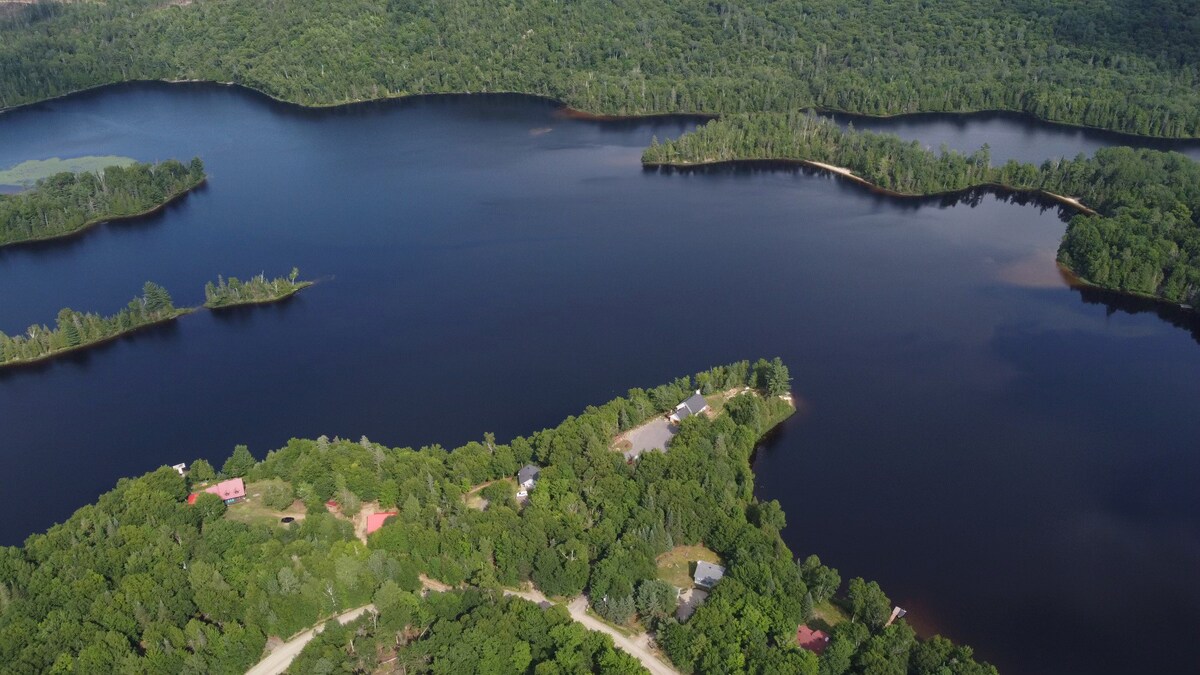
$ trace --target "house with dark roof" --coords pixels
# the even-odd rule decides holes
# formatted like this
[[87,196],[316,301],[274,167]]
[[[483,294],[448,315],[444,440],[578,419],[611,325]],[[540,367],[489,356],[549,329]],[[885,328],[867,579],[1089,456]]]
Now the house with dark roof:
[[707,589],[711,589],[722,579],[725,572],[725,568],[719,565],[703,561],[697,561],[694,576],[694,583],[698,586]]
[[524,466],[520,469],[517,475],[517,479],[519,486],[517,497],[523,497],[528,496],[528,491],[534,487],[540,475],[540,468],[532,464]]
[[675,422],[680,422],[688,417],[702,413],[708,408],[708,404],[698,390],[686,400],[678,405],[668,418]]

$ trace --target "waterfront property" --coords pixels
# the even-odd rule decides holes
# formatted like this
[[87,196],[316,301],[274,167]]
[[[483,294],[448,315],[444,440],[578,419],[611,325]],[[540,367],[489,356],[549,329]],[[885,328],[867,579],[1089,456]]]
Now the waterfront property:
[[[242,478],[235,478],[223,481],[202,490],[202,493],[214,494],[221,498],[227,505],[235,503],[246,497],[246,489]],[[189,504],[193,504],[200,493],[191,493],[187,500]]]
[[674,422],[679,423],[684,419],[702,413],[708,409],[708,404],[698,389],[693,395],[683,402],[676,406],[675,410],[670,414],[669,419]]
[[529,493],[535,486],[540,475],[540,468],[531,464],[525,466],[520,469],[517,475],[517,480],[520,488],[516,495],[519,497],[527,497]]

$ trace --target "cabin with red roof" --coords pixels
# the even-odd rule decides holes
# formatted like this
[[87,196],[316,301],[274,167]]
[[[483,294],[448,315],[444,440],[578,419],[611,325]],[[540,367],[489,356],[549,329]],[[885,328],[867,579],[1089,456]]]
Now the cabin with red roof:
[[819,656],[824,652],[828,645],[830,638],[828,634],[821,630],[814,630],[803,624],[798,627],[796,639],[799,646],[813,652]]
[[[235,478],[218,483],[203,490],[204,493],[216,494],[219,497],[227,504],[231,504],[236,502],[241,499],[245,498],[246,494],[245,486],[242,478]],[[187,500],[189,504],[194,504],[196,498],[199,493],[191,493]]]
[[367,516],[366,525],[366,534],[370,534],[382,527],[388,518],[399,515],[395,510],[390,512],[373,513]]

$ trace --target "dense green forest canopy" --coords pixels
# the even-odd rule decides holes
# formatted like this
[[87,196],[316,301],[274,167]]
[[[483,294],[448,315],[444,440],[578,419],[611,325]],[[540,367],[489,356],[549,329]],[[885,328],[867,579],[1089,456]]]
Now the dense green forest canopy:
[[[592,407],[558,426],[501,445],[491,434],[454,450],[391,448],[367,440],[293,440],[258,463],[243,445],[220,467],[222,476],[243,476],[255,501],[229,506],[205,492],[189,507],[187,493],[219,475],[204,459],[195,461],[186,479],[168,468],[118,483],[116,489],[20,547],[0,548],[0,662],[18,672],[242,672],[261,656],[267,636],[287,637],[346,608],[373,602],[381,615],[318,640],[300,662],[370,668],[379,655],[396,654],[407,673],[452,673],[475,661],[495,667],[466,672],[637,672],[603,637],[581,633],[553,609],[546,613],[494,594],[499,587],[531,582],[551,597],[587,593],[596,612],[619,624],[638,615],[683,672],[774,673],[995,674],[994,668],[975,662],[969,649],[937,639],[919,643],[903,621],[884,627],[891,604],[878,585],[853,578],[842,596],[840,575],[814,557],[797,560],[779,536],[786,519],[778,503],[755,500],[750,458],[759,437],[795,410],[767,389],[790,376],[782,362],[761,360],[720,367]],[[721,557],[728,571],[711,596],[686,623],[679,623],[656,598],[655,558],[676,545],[702,543]],[[666,453],[648,453],[632,465],[610,447],[616,434],[672,408],[698,388],[705,394],[741,391],[746,385],[756,389],[727,399],[721,415],[688,417]],[[796,628],[816,603],[832,598],[842,602],[851,618],[837,626],[823,658],[795,647]],[[536,486],[522,505],[507,479],[493,484],[486,507],[475,508],[463,497],[476,485],[511,477],[527,462],[543,467]],[[368,506],[398,513],[364,541],[359,539],[349,518]],[[453,586],[491,589],[420,598],[421,573]],[[274,508],[305,516],[285,525]],[[508,637],[501,655],[496,637]]]
[[904,141],[895,135],[845,130],[825,119],[803,113],[727,115],[675,140],[654,144],[642,154],[646,164],[689,165],[752,159],[814,161],[850,169],[854,174],[883,189],[913,195],[959,191],[982,185],[996,185],[1026,191],[1040,191],[1076,198],[1098,213],[1073,216],[1059,252],[1059,260],[1090,283],[1106,288],[1163,298],[1173,302],[1200,306],[1200,164],[1179,153],[1121,147],[1099,149],[1093,157],[1048,160],[1040,165],[1014,162],[993,167],[987,147],[967,156],[946,149],[934,153],[917,142]]
[[11,106],[106,83],[136,79],[197,79],[239,83],[300,104],[327,104],[417,93],[512,91],[546,95],[590,111],[608,113],[789,111],[812,107],[880,115],[928,111],[1015,110],[1052,120],[1154,136],[1200,137],[1200,10],[1192,0],[1099,0],[1083,3],[1066,0],[750,0],[738,3],[703,0],[534,0],[499,4],[482,0],[274,0],[270,2],[134,0],[60,3],[43,0],[0,20],[0,106]]
[[298,281],[299,270],[294,267],[288,276],[268,279],[261,273],[245,281],[240,280],[236,277],[219,277],[217,283],[208,282],[205,287],[205,307],[213,309],[243,305],[275,302],[286,298],[311,285],[312,281]]
[[47,239],[69,235],[102,221],[138,215],[154,209],[205,181],[204,165],[199,158],[194,158],[186,165],[172,159],[156,164],[140,163],[110,166],[94,172],[63,172],[37,181],[33,189],[12,195],[0,194],[0,245]]

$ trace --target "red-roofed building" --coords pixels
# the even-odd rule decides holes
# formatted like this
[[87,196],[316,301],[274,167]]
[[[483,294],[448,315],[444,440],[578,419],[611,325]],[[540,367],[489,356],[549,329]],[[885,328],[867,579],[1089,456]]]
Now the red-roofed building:
[[366,534],[370,534],[382,527],[386,520],[391,517],[398,515],[398,512],[393,511],[391,512],[374,513],[367,516],[366,527]]
[[[246,496],[245,486],[242,478],[236,478],[223,481],[207,488],[202,492],[214,494],[221,498],[226,504],[230,504],[242,499]],[[189,504],[194,504],[198,493],[194,493],[189,495],[187,500]]]
[[798,626],[797,635],[797,642],[800,647],[813,652],[818,655],[822,654],[827,647],[830,639],[829,635],[823,631],[810,629],[807,625],[803,625]]

